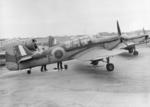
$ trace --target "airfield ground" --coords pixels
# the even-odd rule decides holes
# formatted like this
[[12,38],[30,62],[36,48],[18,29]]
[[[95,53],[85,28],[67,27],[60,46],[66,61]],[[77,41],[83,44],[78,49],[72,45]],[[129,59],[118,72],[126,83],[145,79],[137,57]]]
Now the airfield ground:
[[57,65],[56,64],[48,65],[48,71],[41,73],[39,67],[32,69],[32,74],[30,75],[26,74],[26,70],[17,72],[19,71],[10,72],[5,68],[0,68],[1,73],[0,74],[0,107],[149,107],[150,105],[150,47],[144,48],[139,47],[139,52],[140,52],[139,56],[132,56],[125,53],[111,59],[111,62],[115,63],[115,68],[114,72],[107,72],[105,68],[105,64],[99,64],[102,67],[94,68],[85,63],[77,61],[64,62],[69,65],[69,69],[67,71],[59,72],[52,69]]

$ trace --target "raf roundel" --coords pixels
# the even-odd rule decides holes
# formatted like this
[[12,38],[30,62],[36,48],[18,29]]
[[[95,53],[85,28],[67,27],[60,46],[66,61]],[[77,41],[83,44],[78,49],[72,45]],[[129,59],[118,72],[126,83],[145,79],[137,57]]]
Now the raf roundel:
[[63,57],[63,51],[61,50],[57,50],[54,52],[55,58],[60,59]]
[[55,47],[52,51],[52,55],[57,59],[62,59],[65,54],[65,50],[61,47]]

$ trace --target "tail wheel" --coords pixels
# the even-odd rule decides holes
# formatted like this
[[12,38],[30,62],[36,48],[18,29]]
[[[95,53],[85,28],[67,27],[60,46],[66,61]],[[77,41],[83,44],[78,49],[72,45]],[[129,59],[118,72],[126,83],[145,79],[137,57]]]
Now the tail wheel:
[[31,70],[27,70],[27,74],[31,74]]
[[137,56],[139,54],[138,51],[135,50],[133,53],[133,55]]
[[107,71],[113,71],[114,69],[114,64],[110,63],[107,63],[106,66]]

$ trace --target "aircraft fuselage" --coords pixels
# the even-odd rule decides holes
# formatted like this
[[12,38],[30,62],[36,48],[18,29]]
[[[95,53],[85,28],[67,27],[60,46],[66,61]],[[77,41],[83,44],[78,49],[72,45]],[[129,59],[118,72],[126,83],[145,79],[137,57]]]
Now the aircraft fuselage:
[[[114,48],[118,45],[120,40],[119,39],[118,37],[114,36],[115,37],[111,37],[108,39],[96,38],[96,40],[88,39],[87,40],[83,39],[78,39],[75,41],[70,41],[69,43],[65,43],[58,45],[60,46],[56,46],[49,48],[49,49],[42,52],[37,55],[33,56],[33,59],[29,60],[25,62],[20,63],[17,65],[17,69],[23,69],[30,68],[43,65],[48,64],[50,64],[55,63],[59,61],[63,61],[72,60],[75,55],[79,53],[89,49],[93,47],[100,47],[104,48],[108,50],[110,50]],[[52,51],[57,51],[60,50],[62,51],[62,56],[57,58],[55,53]]]

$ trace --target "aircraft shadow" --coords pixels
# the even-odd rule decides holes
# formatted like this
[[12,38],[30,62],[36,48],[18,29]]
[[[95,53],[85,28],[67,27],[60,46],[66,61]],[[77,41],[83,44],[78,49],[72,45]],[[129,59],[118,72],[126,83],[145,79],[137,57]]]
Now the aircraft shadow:
[[[99,67],[93,68],[94,67],[87,65],[89,64],[84,64],[78,63],[73,66],[73,71],[82,75],[84,75],[85,78],[88,78],[88,80],[93,82],[93,83],[97,82],[95,83],[101,84],[101,87],[97,86],[97,89],[100,89],[101,91],[112,92],[110,91],[116,92],[130,93],[145,93],[145,91],[150,92],[150,86],[148,84],[147,79],[144,80],[139,78],[139,77],[135,75],[132,77],[133,75],[127,75],[120,71],[119,72],[117,68],[112,72],[108,72],[105,67],[105,64]],[[108,88],[107,90],[106,87],[111,87],[111,90]],[[106,86],[104,85],[107,84]]]
[[130,59],[134,59],[138,57],[140,55],[136,56],[135,56],[131,54],[125,52],[118,55],[119,56],[123,58]]
[[74,67],[75,72],[81,73],[94,74],[104,74],[111,73],[107,71],[105,67],[105,65],[100,65],[95,67],[89,64],[75,64]]

